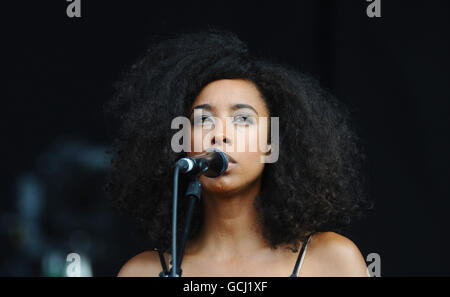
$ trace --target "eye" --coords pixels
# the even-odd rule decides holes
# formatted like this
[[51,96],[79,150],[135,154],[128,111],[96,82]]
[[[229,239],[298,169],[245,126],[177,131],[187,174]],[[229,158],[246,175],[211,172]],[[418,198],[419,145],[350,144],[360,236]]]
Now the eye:
[[211,116],[205,115],[203,115],[193,119],[194,123],[194,125],[198,125],[207,126],[214,125],[214,122]]
[[214,124],[212,123],[214,123],[213,119],[209,116],[203,116],[202,115],[201,120],[203,124],[208,123]]
[[234,122],[236,122],[240,124],[246,124],[244,125],[252,124],[254,123],[253,118],[251,116],[247,115],[238,115],[234,117]]

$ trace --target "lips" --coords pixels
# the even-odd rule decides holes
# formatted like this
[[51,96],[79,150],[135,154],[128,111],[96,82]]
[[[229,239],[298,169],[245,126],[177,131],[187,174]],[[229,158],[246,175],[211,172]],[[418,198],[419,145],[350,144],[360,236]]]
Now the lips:
[[237,163],[229,154],[225,153],[223,153],[227,156],[229,163]]

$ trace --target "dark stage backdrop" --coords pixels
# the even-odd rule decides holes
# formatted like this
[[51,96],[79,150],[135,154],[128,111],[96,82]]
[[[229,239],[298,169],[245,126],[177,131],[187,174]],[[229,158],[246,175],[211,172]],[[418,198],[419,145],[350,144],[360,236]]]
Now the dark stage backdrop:
[[66,257],[71,252],[78,252],[84,261],[82,275],[104,276],[115,275],[126,260],[146,248],[128,218],[121,217],[111,210],[101,189],[105,173],[109,165],[105,152],[117,128],[102,117],[101,106],[112,94],[112,85],[126,68],[142,54],[153,37],[214,26],[234,31],[256,53],[277,58],[311,74],[342,101],[350,106],[369,158],[368,171],[371,198],[376,208],[363,220],[357,222],[344,233],[357,244],[364,257],[372,253],[380,254],[382,276],[450,275],[450,261],[447,253],[450,249],[448,234],[450,205],[449,179],[449,82],[449,1],[381,1],[381,17],[369,18],[365,10],[370,3],[364,0],[342,1],[237,2],[211,1],[199,4],[165,1],[81,1],[81,18],[66,16],[67,0],[51,1],[9,1],[2,4],[2,33],[1,37],[3,82],[2,101],[2,155],[0,215],[0,276],[17,276],[65,275]]

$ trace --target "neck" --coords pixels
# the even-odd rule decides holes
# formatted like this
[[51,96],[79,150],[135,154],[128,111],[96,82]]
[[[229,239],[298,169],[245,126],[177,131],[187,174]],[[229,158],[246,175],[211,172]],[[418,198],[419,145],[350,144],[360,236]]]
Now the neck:
[[195,240],[195,244],[191,244],[192,249],[203,254],[207,254],[219,259],[228,259],[243,256],[261,249],[267,248],[268,244],[263,237],[257,211],[255,209],[253,204],[260,191],[261,185],[261,179],[258,179],[251,185],[245,188],[245,190],[234,194],[221,194],[204,191],[202,197],[202,202],[204,206],[204,219],[202,228],[198,236]]

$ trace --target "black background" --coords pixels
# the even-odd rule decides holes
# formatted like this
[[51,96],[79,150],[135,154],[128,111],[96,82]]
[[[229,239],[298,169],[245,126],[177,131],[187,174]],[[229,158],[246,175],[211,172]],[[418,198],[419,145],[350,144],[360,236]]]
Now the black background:
[[[134,1],[81,1],[81,18],[69,18],[66,14],[67,1],[54,1],[16,1],[2,4],[2,65],[4,87],[2,97],[2,132],[1,243],[0,275],[43,275],[39,256],[31,257],[25,248],[17,202],[18,190],[17,181],[24,172],[35,174],[45,181],[47,196],[39,227],[52,246],[59,246],[65,254],[71,252],[64,243],[69,240],[63,230],[83,229],[93,243],[88,250],[93,255],[93,275],[115,275],[126,260],[146,247],[133,235],[133,225],[125,218],[119,217],[109,209],[101,190],[103,172],[95,173],[83,179],[84,173],[70,167],[71,174],[66,181],[76,179],[76,183],[54,190],[55,186],[40,173],[47,159],[40,157],[43,152],[50,151],[54,141],[77,141],[93,147],[108,147],[116,130],[102,116],[101,106],[112,94],[112,85],[124,70],[142,54],[152,37],[213,26],[234,31],[256,53],[275,57],[313,75],[351,109],[368,154],[370,191],[375,207],[365,220],[357,222],[346,233],[358,246],[364,256],[374,252],[381,256],[381,276],[449,275],[449,258],[450,242],[448,235],[450,203],[449,186],[449,53],[449,5],[447,1],[381,1],[381,18],[369,18],[366,13],[367,2],[363,0],[333,1],[248,2],[212,1],[202,3]],[[84,190],[92,196],[80,199]],[[72,203],[61,201],[61,193]],[[62,212],[63,217],[51,219]]]

